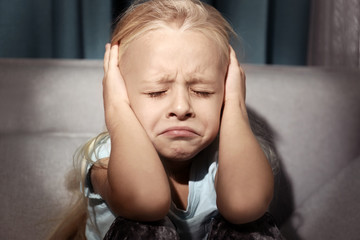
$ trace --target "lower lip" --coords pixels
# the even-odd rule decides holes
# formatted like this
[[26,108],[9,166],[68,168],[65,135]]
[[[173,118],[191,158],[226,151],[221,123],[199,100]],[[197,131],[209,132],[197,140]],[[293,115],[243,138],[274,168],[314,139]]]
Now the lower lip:
[[191,131],[187,130],[183,130],[179,129],[181,130],[170,130],[163,133],[166,136],[177,138],[187,138],[196,137],[197,135],[197,134]]

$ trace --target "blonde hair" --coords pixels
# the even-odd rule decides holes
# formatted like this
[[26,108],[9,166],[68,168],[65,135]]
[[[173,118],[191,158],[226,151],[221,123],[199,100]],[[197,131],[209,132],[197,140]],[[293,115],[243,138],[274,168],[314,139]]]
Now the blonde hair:
[[198,0],[152,0],[148,1],[138,1],[134,4],[122,15],[115,28],[111,43],[120,43],[120,57],[132,41],[145,33],[163,28],[170,27],[178,29],[181,31],[195,31],[200,32],[213,41],[220,47],[223,61],[227,64],[229,57],[229,40],[231,35],[236,36],[235,32],[230,25],[215,8]]
[[104,132],[91,139],[75,152],[74,157],[74,168],[66,175],[66,187],[71,195],[71,199],[70,204],[59,218],[59,223],[51,231],[46,239],[52,240],[63,239],[81,240],[86,239],[85,234],[85,230],[88,213],[87,207],[88,203],[85,193],[86,177],[86,165],[95,163],[99,157],[96,151],[97,147],[105,142],[110,137],[108,132]]
[[[119,59],[132,41],[146,33],[166,27],[172,27],[184,31],[190,30],[200,32],[213,41],[219,46],[224,63],[228,63],[229,59],[229,41],[231,35],[237,36],[229,24],[216,9],[198,0],[150,0],[148,1],[136,1],[119,19],[114,29],[111,44],[120,43]],[[109,136],[108,132],[104,132],[87,142],[77,153],[74,158],[75,166],[76,170],[71,173],[72,177],[68,188],[73,194],[73,203],[63,215],[59,224],[51,233],[49,239],[86,239],[85,234],[85,227],[88,216],[87,207],[87,200],[83,191],[79,191],[79,182],[84,189],[85,184],[86,164],[93,164],[98,158],[96,152],[97,147],[103,143]],[[269,159],[274,158],[267,141],[260,137],[260,143]]]

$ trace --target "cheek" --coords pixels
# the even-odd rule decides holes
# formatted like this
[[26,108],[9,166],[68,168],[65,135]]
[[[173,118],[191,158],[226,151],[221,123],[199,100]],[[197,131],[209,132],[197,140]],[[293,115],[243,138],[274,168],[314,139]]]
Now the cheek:
[[139,101],[133,101],[131,102],[130,103],[131,107],[137,117],[141,123],[145,121],[145,120],[150,118],[151,116],[147,107]]
[[220,122],[222,105],[223,101],[221,98],[220,98],[215,101],[211,103],[204,104],[198,108],[198,112],[197,114],[207,126],[209,128],[213,131],[217,130],[219,126]]
[[138,97],[133,100],[133,102],[130,98],[130,103],[131,107],[139,121],[144,128],[149,133],[150,130],[152,130],[155,124],[161,115],[160,108],[153,103],[152,103],[148,101],[144,101],[140,98]]

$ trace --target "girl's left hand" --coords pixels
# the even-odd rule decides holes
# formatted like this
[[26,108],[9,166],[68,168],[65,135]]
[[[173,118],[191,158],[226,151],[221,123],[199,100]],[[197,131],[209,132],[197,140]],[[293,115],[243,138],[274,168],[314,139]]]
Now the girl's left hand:
[[245,108],[246,88],[246,77],[244,71],[240,65],[236,57],[236,54],[234,50],[231,46],[229,46],[230,50],[230,62],[228,68],[227,76],[225,82],[225,105],[229,102],[234,102],[241,105],[240,106],[241,108]]
[[224,106],[220,131],[218,170],[215,179],[215,185],[217,196],[217,207],[222,216],[230,222],[234,224],[240,224],[256,220],[262,216],[267,210],[272,198],[273,192],[273,177],[271,168],[255,136],[252,131],[246,108],[245,101],[246,88],[245,83],[245,74],[238,62],[234,50],[230,47],[230,60],[225,85],[225,91]]

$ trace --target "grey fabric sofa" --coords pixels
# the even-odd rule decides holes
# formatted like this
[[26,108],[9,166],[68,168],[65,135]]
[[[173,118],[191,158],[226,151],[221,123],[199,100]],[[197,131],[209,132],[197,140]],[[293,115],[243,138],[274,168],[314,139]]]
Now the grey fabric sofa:
[[[245,65],[247,76],[247,101],[249,109],[265,122],[267,127],[272,133],[282,169],[278,179],[278,186],[271,210],[277,219],[283,233],[289,239],[359,239],[360,203],[360,70],[300,67]],[[53,220],[70,199],[64,185],[64,177],[72,165],[72,156],[76,149],[89,138],[104,130],[104,123],[102,105],[102,61],[78,60],[43,60],[1,59],[0,64],[0,177],[1,181],[0,190],[0,239],[43,239],[47,231],[53,224]]]

